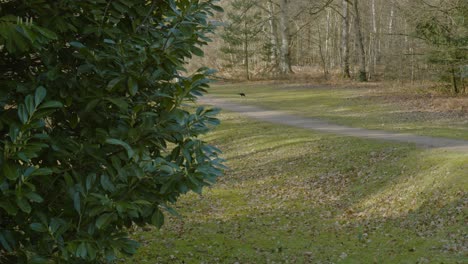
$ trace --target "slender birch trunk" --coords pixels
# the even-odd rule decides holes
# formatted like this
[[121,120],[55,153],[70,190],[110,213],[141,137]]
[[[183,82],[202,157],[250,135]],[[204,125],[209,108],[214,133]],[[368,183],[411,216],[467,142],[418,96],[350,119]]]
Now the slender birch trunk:
[[290,44],[289,28],[288,5],[288,0],[280,0],[280,31],[281,37],[280,60],[280,70],[283,75],[286,75],[292,73],[290,54],[289,49]]
[[339,24],[341,24],[341,19],[339,19],[337,14],[335,13],[334,13],[332,18],[333,24],[333,30],[332,35],[333,33],[332,40],[332,52],[331,57],[332,57],[330,65],[331,69],[335,68],[340,58],[339,59],[340,53],[340,39]]
[[391,1],[390,14],[388,26],[388,34],[389,36],[387,45],[388,45],[387,49],[391,50],[392,46],[393,46],[392,43],[393,35],[392,37],[393,32],[394,16],[394,5],[393,1]]
[[344,78],[351,78],[350,72],[349,53],[349,19],[348,4],[346,0],[342,0],[343,8],[343,16],[342,37],[342,41],[341,45],[342,53],[342,73]]
[[369,78],[373,78],[375,74],[377,62],[378,52],[378,37],[376,15],[376,11],[375,0],[372,0],[371,4],[372,20],[372,33],[370,34],[369,53]]
[[320,26],[318,26],[318,33],[319,39],[318,43],[319,53],[323,70],[325,80],[326,79],[328,79],[329,74],[327,65],[326,54],[326,49],[328,48],[325,48],[325,53],[322,47],[322,36]]
[[331,20],[331,10],[327,8],[326,25],[325,45],[325,53],[324,51],[325,59],[326,74],[328,77],[328,70],[330,67],[330,51],[329,53],[330,47],[330,30],[331,24],[330,26]]
[[278,71],[278,41],[276,32],[277,32],[276,24],[274,18],[274,12],[275,12],[272,0],[269,0],[267,4],[268,13],[269,35],[271,48],[270,52],[271,52],[270,58],[273,65],[274,71]]
[[[244,56],[245,63],[246,79],[249,80],[250,80],[250,76],[249,61],[249,54],[248,47],[249,37],[247,33],[245,33],[244,36],[244,46],[243,44]],[[246,22],[244,22],[244,28],[248,28],[246,27],[248,26]],[[246,31],[245,29],[244,31]]]

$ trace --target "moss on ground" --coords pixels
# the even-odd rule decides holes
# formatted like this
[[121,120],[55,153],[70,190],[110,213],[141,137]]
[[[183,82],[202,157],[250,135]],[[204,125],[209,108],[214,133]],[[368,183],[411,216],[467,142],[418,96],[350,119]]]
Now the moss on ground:
[[222,113],[222,126],[204,138],[223,150],[229,169],[221,180],[201,196],[193,194],[184,196],[175,206],[183,218],[169,217],[163,229],[137,232],[135,236],[143,245],[131,263],[359,263],[465,263],[467,251],[467,230],[465,224],[468,182],[468,154],[454,153],[438,150],[419,149],[411,145],[399,144],[316,133],[299,129],[253,121],[232,113]]

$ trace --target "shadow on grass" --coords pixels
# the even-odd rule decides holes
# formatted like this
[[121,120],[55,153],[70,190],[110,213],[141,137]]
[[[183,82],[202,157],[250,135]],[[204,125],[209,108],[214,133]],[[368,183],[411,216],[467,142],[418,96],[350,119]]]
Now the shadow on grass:
[[[463,218],[458,215],[458,219],[443,225],[430,223],[439,215],[445,216],[447,210],[463,204],[463,200],[457,200],[436,212],[428,214],[426,209],[416,211],[407,216],[398,218],[376,218],[371,220],[351,219],[347,222],[339,221],[335,217],[327,215],[327,209],[316,208],[315,210],[278,210],[267,213],[254,211],[250,214],[227,219],[213,219],[201,222],[184,222],[174,219],[170,226],[159,232],[155,231],[141,235],[140,239],[148,243],[138,254],[135,263],[271,263],[418,263],[463,263],[465,246],[463,232]],[[447,217],[438,218],[443,222]]]
[[220,182],[201,196],[187,195],[176,205],[184,219],[169,218],[163,230],[135,234],[136,238],[144,243],[133,263],[365,263],[454,263],[463,261],[463,255],[466,251],[463,209],[467,201],[466,193],[462,191],[466,186],[465,175],[468,157],[464,155],[417,149],[411,146],[344,137],[323,135],[306,131],[244,120],[234,123],[228,118],[220,129],[207,137],[227,152],[229,170]]

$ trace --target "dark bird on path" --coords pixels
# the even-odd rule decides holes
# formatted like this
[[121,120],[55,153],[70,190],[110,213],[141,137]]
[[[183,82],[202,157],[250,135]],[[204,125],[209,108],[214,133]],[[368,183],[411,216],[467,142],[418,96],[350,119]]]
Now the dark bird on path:
[[247,95],[244,93],[240,93],[238,94],[242,97],[245,97]]

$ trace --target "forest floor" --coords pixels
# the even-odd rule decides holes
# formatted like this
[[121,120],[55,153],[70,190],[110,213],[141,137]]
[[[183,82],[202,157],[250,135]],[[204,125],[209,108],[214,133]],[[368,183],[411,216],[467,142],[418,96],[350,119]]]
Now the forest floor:
[[[319,132],[252,119],[238,113],[223,111],[219,117],[223,123],[203,139],[222,149],[228,169],[218,183],[204,191],[204,195],[189,194],[182,197],[175,206],[181,217],[169,216],[162,230],[139,231],[134,236],[143,246],[129,263],[365,263],[466,263],[468,251],[468,232],[466,225],[468,198],[468,153],[436,148],[420,148],[413,144],[373,140]],[[309,107],[303,94],[292,95],[297,90],[294,84],[287,94],[283,89],[262,86],[255,92],[254,84],[240,85],[214,87],[213,93],[226,99],[258,105],[292,112]],[[466,138],[463,121],[459,120],[459,114],[437,109],[445,115],[433,122],[424,120],[416,126],[407,121],[404,131],[417,131],[421,134],[442,136],[448,133],[454,138]],[[345,102],[341,94],[329,89],[329,99],[321,88],[315,88],[321,95],[321,99],[310,99],[314,105],[323,102],[313,117],[320,117],[342,107],[334,101]],[[385,113],[377,114],[378,103],[373,98],[368,102],[374,116],[368,121],[360,123],[372,127],[373,118],[379,120]],[[298,105],[275,103],[270,99],[298,98]],[[365,111],[353,103],[346,106],[363,116]],[[354,123],[327,115],[345,125],[358,126]],[[240,98],[237,92],[246,92],[247,98]],[[262,99],[256,98],[260,93],[264,94]],[[387,123],[385,129],[394,127]],[[356,104],[364,102],[360,98]],[[302,116],[310,116],[302,111]]]

